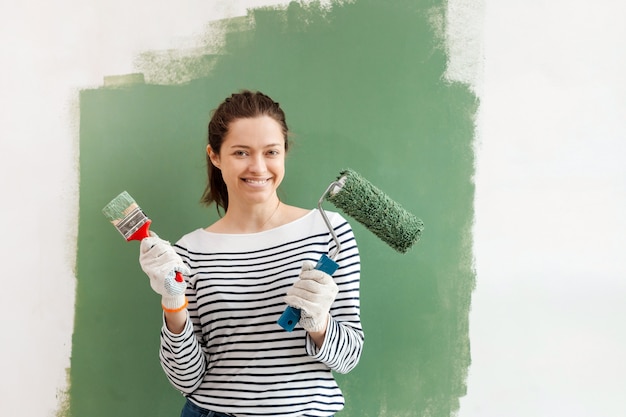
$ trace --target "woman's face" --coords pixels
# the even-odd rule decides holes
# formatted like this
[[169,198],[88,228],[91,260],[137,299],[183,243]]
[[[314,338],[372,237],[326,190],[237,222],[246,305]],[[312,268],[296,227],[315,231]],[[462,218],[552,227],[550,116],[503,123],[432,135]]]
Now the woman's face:
[[207,148],[213,164],[220,169],[228,190],[229,207],[233,204],[256,204],[268,202],[275,202],[277,188],[283,180],[285,172],[285,141],[280,124],[267,115],[261,117],[238,119],[232,122],[221,146],[220,154],[215,154],[210,147]]

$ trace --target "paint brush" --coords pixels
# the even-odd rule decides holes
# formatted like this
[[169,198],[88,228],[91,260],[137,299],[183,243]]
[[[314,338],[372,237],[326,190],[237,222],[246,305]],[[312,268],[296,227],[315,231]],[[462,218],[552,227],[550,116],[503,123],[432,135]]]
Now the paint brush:
[[[125,190],[106,205],[102,210],[103,213],[128,242],[134,240],[140,241],[150,236],[150,226],[152,221],[146,215],[132,197],[126,191]],[[176,281],[181,282],[184,280],[180,272],[176,272]]]

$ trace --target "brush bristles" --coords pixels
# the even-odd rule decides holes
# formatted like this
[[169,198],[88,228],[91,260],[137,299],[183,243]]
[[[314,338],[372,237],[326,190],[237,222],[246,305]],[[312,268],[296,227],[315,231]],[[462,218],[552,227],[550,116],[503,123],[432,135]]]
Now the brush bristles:
[[407,211],[398,203],[394,201],[371,183],[354,171],[348,169],[341,172],[339,180],[344,182],[339,191],[326,197],[330,202],[363,225],[390,246],[399,252],[404,253],[419,240],[423,229],[423,222]]
[[133,209],[137,208],[137,205],[134,199],[125,191],[121,193],[104,207],[102,211],[109,221],[115,224],[126,217]]

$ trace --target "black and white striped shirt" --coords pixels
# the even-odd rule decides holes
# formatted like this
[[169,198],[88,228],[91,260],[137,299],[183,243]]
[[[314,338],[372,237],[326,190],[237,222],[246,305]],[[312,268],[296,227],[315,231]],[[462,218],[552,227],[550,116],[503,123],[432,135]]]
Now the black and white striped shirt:
[[352,230],[347,221],[338,213],[326,212],[341,243],[341,250],[336,260],[340,266],[333,276],[339,288],[339,292],[330,310],[331,316],[323,346],[319,350],[299,325],[291,332],[284,331],[276,322],[286,307],[283,297],[299,276],[303,261],[317,262],[321,255],[331,253],[335,245],[319,211],[315,209],[298,220],[274,229],[252,234],[218,234],[199,229],[184,236],[174,247],[191,270],[187,291],[189,320],[181,335],[174,335],[163,325],[160,356],[163,368],[172,385],[201,407],[239,417],[260,416],[329,416],[344,408],[344,398],[331,372],[347,373],[355,367],[360,358],[363,342],[359,305],[360,257]]

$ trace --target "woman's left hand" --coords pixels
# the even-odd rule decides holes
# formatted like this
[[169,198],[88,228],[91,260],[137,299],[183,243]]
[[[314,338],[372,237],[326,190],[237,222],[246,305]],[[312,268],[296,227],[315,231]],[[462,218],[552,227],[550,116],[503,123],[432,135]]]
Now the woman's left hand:
[[299,322],[302,327],[309,332],[321,332],[325,330],[327,325],[329,310],[338,292],[338,287],[331,276],[322,271],[314,269],[314,264],[306,260],[303,264],[299,279],[288,291],[284,301],[290,306],[301,310],[301,317]]

